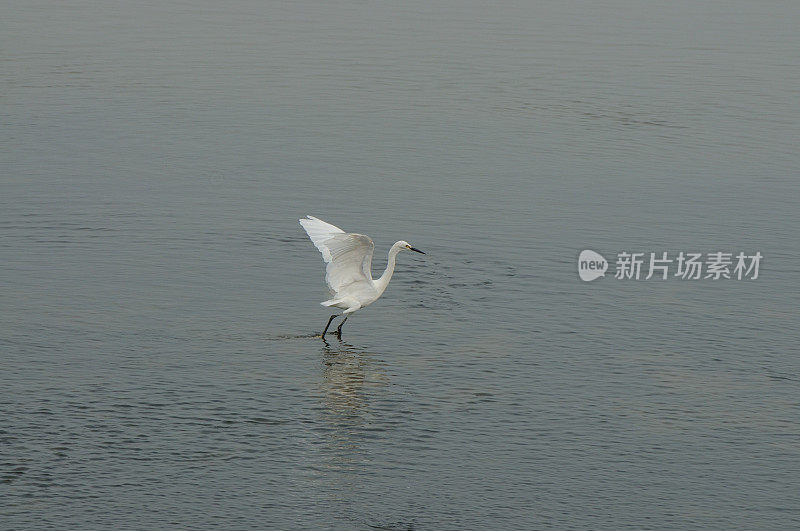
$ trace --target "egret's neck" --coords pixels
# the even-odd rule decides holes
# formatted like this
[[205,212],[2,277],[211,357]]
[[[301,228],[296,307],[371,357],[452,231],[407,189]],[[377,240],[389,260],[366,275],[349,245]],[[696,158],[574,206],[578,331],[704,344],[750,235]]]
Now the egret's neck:
[[402,249],[400,242],[396,242],[389,250],[387,267],[381,277],[374,281],[377,288],[380,294],[386,289],[395,269],[397,255]]

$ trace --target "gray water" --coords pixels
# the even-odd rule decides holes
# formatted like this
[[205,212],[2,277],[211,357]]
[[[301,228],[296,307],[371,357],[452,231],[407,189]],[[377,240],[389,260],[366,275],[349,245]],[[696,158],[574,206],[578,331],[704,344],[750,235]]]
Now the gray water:
[[[0,17],[0,528],[281,528],[392,529],[523,528],[784,528],[800,526],[800,364],[797,347],[800,99],[800,12],[795,1],[512,2],[499,5],[470,1],[202,2],[5,2]],[[322,260],[296,221],[308,213],[375,239],[377,275],[394,240],[405,239],[429,254],[404,253],[385,297],[347,321],[342,341],[316,338],[327,319]],[[585,248],[613,259],[618,251],[763,253],[758,280],[579,280],[575,258]]]

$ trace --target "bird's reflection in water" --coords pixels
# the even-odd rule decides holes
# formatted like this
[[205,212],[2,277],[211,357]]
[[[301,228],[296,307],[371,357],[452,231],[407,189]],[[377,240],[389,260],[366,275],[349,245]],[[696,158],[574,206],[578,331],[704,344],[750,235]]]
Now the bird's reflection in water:
[[375,430],[376,414],[369,405],[376,390],[386,385],[386,376],[380,369],[380,363],[366,350],[341,341],[326,342],[322,350],[321,396],[323,401],[322,416],[323,424],[326,428],[327,468],[344,471],[356,469],[370,458],[365,451],[364,444],[371,431]]
[[325,343],[321,350],[321,369],[319,377],[321,407],[320,412],[321,437],[315,468],[318,472],[317,506],[325,507],[326,512],[335,516],[337,528],[355,528],[364,527],[364,502],[372,499],[371,485],[374,481],[374,461],[381,445],[381,432],[385,424],[381,406],[387,387],[388,378],[383,371],[380,357],[364,349],[342,341],[333,340]]

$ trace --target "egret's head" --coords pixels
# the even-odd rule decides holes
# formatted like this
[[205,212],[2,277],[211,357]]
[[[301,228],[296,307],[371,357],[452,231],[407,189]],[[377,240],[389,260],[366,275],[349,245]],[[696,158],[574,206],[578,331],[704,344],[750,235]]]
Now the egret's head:
[[400,241],[396,243],[399,245],[402,251],[403,250],[409,250],[422,254],[427,254],[413,247],[407,242],[403,240]]

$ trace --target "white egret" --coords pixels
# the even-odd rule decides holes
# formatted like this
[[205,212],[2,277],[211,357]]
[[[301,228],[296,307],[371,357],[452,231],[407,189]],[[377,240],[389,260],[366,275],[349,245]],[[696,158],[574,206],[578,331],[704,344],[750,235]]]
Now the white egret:
[[[332,295],[330,299],[320,303],[324,306],[344,309],[342,314],[345,318],[338,326],[336,334],[340,340],[342,326],[350,314],[372,303],[380,297],[385,290],[394,272],[397,254],[404,249],[426,254],[403,240],[398,241],[389,249],[387,266],[380,278],[373,280],[371,270],[371,264],[374,248],[374,242],[366,235],[354,233],[346,233],[341,229],[310,215],[305,219],[299,219],[300,223],[318,250],[322,253],[326,268],[326,282]],[[332,322],[338,315],[334,314],[330,318],[322,334],[323,339]]]

